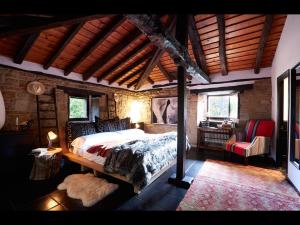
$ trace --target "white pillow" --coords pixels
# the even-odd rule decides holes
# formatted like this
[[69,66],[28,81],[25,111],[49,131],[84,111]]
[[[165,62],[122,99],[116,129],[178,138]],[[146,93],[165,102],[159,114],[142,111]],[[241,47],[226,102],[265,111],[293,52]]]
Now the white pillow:
[[91,146],[95,145],[100,144],[103,142],[105,142],[115,140],[119,136],[121,135],[115,132],[101,132],[103,133],[99,133],[83,136],[79,137],[72,141],[71,146],[78,148],[82,148]]

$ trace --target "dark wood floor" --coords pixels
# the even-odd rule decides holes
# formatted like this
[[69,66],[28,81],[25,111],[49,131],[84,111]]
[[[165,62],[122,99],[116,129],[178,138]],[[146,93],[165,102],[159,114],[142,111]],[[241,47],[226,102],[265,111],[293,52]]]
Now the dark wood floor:
[[[72,210],[158,210],[162,211],[169,210],[175,210],[187,191],[186,189],[176,187],[168,183],[168,179],[176,169],[175,165],[167,171],[138,195],[133,193],[132,186],[124,182],[122,182],[110,177],[105,177],[108,181],[117,183],[120,185],[119,189],[92,207],[88,208],[82,206],[81,200],[72,199],[67,196],[65,191],[60,191],[56,189],[57,185],[62,182],[67,175],[80,172],[80,168],[76,165],[71,163],[65,163],[64,167],[55,179],[43,181],[30,181],[27,177],[23,179],[14,177],[8,177],[1,188],[3,194],[1,208],[3,210],[47,210],[51,211]],[[223,160],[223,153],[219,152],[205,151],[205,154],[201,153],[193,148],[187,155],[186,166],[186,175],[194,177],[197,175],[206,159],[211,158]],[[266,167],[273,167],[272,161],[262,157],[257,157],[249,160],[250,164]],[[237,162],[242,162],[242,158],[233,156],[231,160]]]

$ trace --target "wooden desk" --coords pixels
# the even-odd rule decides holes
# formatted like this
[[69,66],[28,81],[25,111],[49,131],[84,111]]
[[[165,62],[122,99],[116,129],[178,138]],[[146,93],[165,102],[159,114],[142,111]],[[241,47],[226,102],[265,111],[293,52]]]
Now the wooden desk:
[[199,149],[203,149],[214,150],[223,151],[225,148],[225,143],[231,136],[233,132],[233,128],[225,128],[205,127],[198,127],[197,138],[197,148]]

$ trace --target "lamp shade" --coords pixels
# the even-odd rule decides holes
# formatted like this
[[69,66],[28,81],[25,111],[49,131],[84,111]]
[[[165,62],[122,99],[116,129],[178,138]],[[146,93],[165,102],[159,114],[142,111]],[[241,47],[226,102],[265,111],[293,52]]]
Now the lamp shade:
[[32,94],[35,95],[40,95],[44,93],[45,91],[45,87],[41,82],[35,81],[30,82],[27,86],[27,91]]
[[51,141],[56,139],[57,137],[57,136],[53,131],[49,131],[48,134],[49,141],[50,139]]

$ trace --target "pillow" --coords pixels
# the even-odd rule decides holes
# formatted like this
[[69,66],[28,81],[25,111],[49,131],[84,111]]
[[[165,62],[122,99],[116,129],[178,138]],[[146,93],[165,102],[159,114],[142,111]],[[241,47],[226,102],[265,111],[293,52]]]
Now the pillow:
[[96,129],[95,124],[90,122],[86,123],[77,123],[67,121],[66,128],[67,136],[66,134],[67,140],[67,142],[70,144],[73,140],[77,138],[77,137],[84,136],[97,133],[96,132]]
[[130,126],[130,119],[128,116],[127,118],[121,119],[119,121],[119,126],[120,130],[124,130],[132,128]]
[[120,130],[119,126],[120,125],[116,123],[118,123],[119,119],[120,118],[116,117],[112,119],[105,120],[101,120],[98,116],[95,116],[95,120],[96,132],[108,132]]

